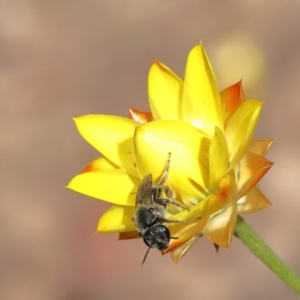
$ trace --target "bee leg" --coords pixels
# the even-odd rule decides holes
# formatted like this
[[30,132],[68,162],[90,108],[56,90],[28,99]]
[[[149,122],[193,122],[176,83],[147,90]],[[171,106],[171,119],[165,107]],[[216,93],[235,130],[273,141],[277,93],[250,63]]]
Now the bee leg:
[[155,201],[156,202],[162,205],[165,205],[172,204],[172,205],[180,207],[189,211],[190,209],[184,205],[179,202],[176,201],[169,198],[162,197],[160,198],[156,198]]
[[[163,186],[158,189],[159,190],[159,194],[157,198],[156,197],[156,201],[164,205],[171,204],[180,207],[184,209],[188,210],[190,209],[181,203],[175,200],[175,193],[173,189],[171,187],[167,186]],[[164,195],[166,196],[163,196]]]
[[157,186],[159,187],[164,186],[165,186],[169,179],[170,162],[171,153],[167,153],[169,154],[169,157],[166,164],[165,169],[162,174],[159,181]]
[[162,217],[158,217],[156,220],[157,222],[162,223],[174,223],[183,222],[178,220],[173,220]]

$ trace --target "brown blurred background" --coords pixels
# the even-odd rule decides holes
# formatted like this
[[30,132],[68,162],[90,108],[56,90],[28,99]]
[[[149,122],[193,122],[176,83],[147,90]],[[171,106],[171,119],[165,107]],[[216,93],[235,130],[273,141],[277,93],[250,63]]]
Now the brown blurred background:
[[147,98],[147,73],[155,56],[183,77],[187,54],[192,47],[202,40],[216,74],[221,89],[242,79],[247,97],[265,101],[256,137],[263,138],[275,137],[277,141],[267,157],[276,163],[261,184],[261,188],[273,203],[272,207],[245,218],[266,242],[299,274],[300,218],[299,182],[300,174],[300,83],[300,1],[252,1],[144,1],[133,0],[123,1],[74,1],[0,0],[0,7],[0,153],[1,157],[0,262],[0,300],[28,300],[169,299],[299,299],[293,292],[246,249],[240,241],[234,238],[230,250],[222,249],[217,255],[209,241],[202,238],[179,264],[174,264],[168,256],[161,258],[159,252],[151,251],[145,266],[139,267],[146,249],[141,240],[117,241],[117,235],[94,235],[98,218],[109,205],[77,194],[62,188],[74,176],[99,154],[78,135],[71,117],[92,113],[110,114],[127,116],[128,108],[148,109]]

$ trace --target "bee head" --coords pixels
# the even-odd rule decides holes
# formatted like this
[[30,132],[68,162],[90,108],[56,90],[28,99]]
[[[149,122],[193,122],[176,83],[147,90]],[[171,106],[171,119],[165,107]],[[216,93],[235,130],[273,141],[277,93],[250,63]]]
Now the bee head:
[[170,235],[169,229],[164,225],[160,224],[149,227],[146,231],[143,236],[143,239],[146,245],[150,248],[154,248],[159,250],[163,250],[167,249],[169,245]]

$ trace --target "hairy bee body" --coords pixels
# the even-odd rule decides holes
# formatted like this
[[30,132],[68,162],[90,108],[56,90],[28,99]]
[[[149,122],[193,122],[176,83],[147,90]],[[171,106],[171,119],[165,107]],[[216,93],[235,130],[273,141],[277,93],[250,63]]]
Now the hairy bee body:
[[136,199],[135,216],[132,218],[135,223],[136,228],[139,234],[143,239],[145,243],[149,248],[145,256],[142,265],[145,261],[148,253],[151,248],[154,248],[160,250],[164,250],[168,248],[170,239],[173,239],[177,237],[172,237],[171,238],[169,228],[162,223],[169,222],[180,222],[178,221],[165,218],[165,214],[168,203],[169,204],[175,205],[185,209],[189,209],[175,200],[175,194],[172,188],[167,183],[169,178],[170,158],[170,154],[165,169],[157,185],[154,185],[152,181],[152,175],[150,174],[144,177],[137,191]]

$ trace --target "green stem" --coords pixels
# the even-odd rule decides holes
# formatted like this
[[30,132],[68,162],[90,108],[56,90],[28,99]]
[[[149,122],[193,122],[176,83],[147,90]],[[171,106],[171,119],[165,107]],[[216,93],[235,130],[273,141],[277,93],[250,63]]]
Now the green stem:
[[239,215],[237,222],[235,232],[236,236],[244,242],[253,253],[259,258],[276,274],[289,286],[298,294],[300,295],[300,277],[295,274],[271,249],[267,246],[247,224]]

